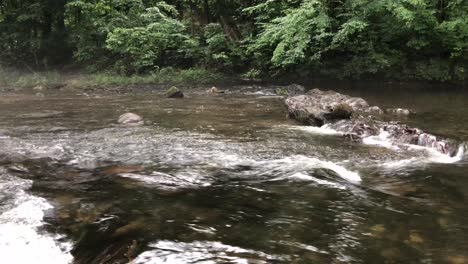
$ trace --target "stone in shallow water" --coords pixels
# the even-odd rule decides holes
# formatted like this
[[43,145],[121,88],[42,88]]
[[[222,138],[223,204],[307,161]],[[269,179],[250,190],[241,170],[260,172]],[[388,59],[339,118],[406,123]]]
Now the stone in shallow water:
[[367,113],[376,115],[380,115],[384,113],[383,110],[379,109],[381,108],[377,106],[373,106],[369,107],[366,111]]
[[118,121],[119,124],[125,124],[138,125],[143,123],[143,118],[140,116],[136,114],[132,113],[126,113],[119,116]]
[[178,89],[178,88],[173,86],[167,90],[165,94],[167,98],[183,98],[184,96],[183,92]]
[[218,88],[214,86],[212,87],[207,91],[210,93],[215,94],[219,92]]

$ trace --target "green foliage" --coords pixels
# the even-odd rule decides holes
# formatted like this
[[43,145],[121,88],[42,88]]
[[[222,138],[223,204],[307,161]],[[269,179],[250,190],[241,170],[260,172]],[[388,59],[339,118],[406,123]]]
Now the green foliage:
[[314,62],[320,60],[321,54],[332,37],[331,30],[331,18],[327,15],[326,8],[319,0],[306,0],[299,8],[291,9],[285,16],[273,19],[271,23],[265,25],[263,30],[258,39],[254,42],[253,49],[262,51],[267,50],[272,50],[271,62],[274,67],[290,68],[301,64]]
[[228,80],[223,75],[206,70],[200,69],[199,68],[182,70],[176,70],[173,68],[167,67],[169,68],[163,68],[150,74],[125,76],[108,73],[103,73],[87,75],[86,77],[75,82],[75,86],[81,87],[94,86],[117,86],[140,85],[153,85],[157,84],[162,85],[186,85],[190,86],[197,85],[212,85],[219,82]]
[[237,73],[247,78],[257,78],[261,76],[278,76],[292,74],[296,76],[329,76],[335,78],[355,78],[378,77],[402,79],[421,79],[439,81],[465,81],[468,77],[468,2],[464,0],[268,0],[241,1],[237,0],[23,0],[0,1],[0,59],[5,63],[29,68],[44,67],[62,62],[73,54],[74,61],[96,71],[108,70],[127,75],[157,72],[161,68],[172,67],[183,69],[198,67],[229,73]]
[[177,11],[173,7],[166,5],[160,6],[158,2],[158,6],[147,8],[142,12],[138,18],[139,25],[131,27],[118,27],[112,30],[108,35],[106,41],[106,47],[112,52],[120,55],[121,59],[124,62],[125,72],[139,72],[151,69],[155,69],[165,64],[165,58],[171,58],[170,63],[177,65],[177,61],[183,60],[186,56],[186,51],[195,47],[196,43],[190,36],[186,34],[184,25],[180,22],[168,15],[177,15]]

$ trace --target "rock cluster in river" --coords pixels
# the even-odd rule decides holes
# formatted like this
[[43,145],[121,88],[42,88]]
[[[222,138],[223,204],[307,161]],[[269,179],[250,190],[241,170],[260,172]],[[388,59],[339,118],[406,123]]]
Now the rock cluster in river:
[[[360,139],[372,136],[378,136],[386,140],[401,144],[409,144],[432,148],[442,153],[454,156],[458,150],[458,146],[449,140],[440,139],[434,135],[426,133],[419,129],[395,122],[387,122],[379,120],[379,115],[384,113],[378,106],[370,106],[364,99],[350,96],[331,91],[322,91],[318,89],[314,89],[304,94],[286,98],[285,102],[288,109],[288,116],[303,124],[315,126],[321,126],[326,125],[327,127],[343,133],[347,137],[353,139]],[[406,115],[410,114],[409,110],[396,108],[395,111],[387,111],[395,114]]]
[[304,124],[318,126],[338,120],[345,119],[350,119],[354,112],[360,112],[374,114],[380,114],[384,112],[377,106],[370,106],[364,99],[345,95],[332,91],[322,91],[318,89],[314,89],[305,94],[289,97],[285,101],[288,108],[288,116]]

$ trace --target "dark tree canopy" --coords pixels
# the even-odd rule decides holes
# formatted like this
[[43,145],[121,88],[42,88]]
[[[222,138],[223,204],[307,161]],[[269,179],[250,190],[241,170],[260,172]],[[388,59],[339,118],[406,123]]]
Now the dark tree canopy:
[[304,76],[330,76],[348,78],[357,78],[369,76],[446,81],[458,81],[467,79],[468,44],[468,4],[465,0],[246,0],[37,0],[2,0],[0,4],[0,58],[3,63],[39,67],[68,63],[75,63],[92,67],[96,70],[113,70],[124,74],[147,73],[166,67],[184,68],[193,67],[202,67],[230,73],[240,73],[250,77],[287,75]]

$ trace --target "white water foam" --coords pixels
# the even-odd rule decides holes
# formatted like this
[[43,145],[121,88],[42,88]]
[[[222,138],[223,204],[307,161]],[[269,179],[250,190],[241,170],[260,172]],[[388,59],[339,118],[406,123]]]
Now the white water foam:
[[[237,171],[230,171],[229,175],[233,175],[234,180],[241,179],[245,181],[279,181],[283,180],[292,181],[312,181],[324,185],[332,186],[341,189],[345,187],[340,184],[329,181],[318,179],[308,174],[307,171],[313,169],[327,169],[333,171],[341,178],[353,183],[357,183],[361,182],[361,178],[357,172],[350,171],[344,167],[329,161],[324,161],[314,158],[299,155],[280,159],[256,161],[247,159],[234,158],[231,154],[228,159],[220,158],[219,162],[213,158],[210,163],[210,169],[217,167],[220,169],[243,167],[247,167],[250,169]],[[120,173],[120,177],[129,178],[148,185],[163,188],[192,188],[209,186],[218,179],[212,176],[202,166],[197,169],[184,170],[175,172],[171,174],[156,172],[147,175],[134,173]]]
[[[459,162],[465,157],[465,147],[461,145],[458,150],[456,155],[452,157],[446,154],[444,154],[431,147],[427,147],[411,144],[400,144],[393,142],[389,139],[389,133],[386,131],[381,131],[379,135],[366,137],[362,139],[362,142],[367,145],[379,146],[396,151],[411,150],[422,151],[426,153],[426,157],[414,157],[407,159],[389,162],[384,164],[385,167],[398,167],[421,163],[441,163],[446,164]],[[343,133],[330,128],[326,124],[321,127],[305,126],[288,126],[289,129],[301,130],[307,132],[322,135],[343,135]]]
[[442,153],[431,147],[420,146],[413,144],[400,144],[393,142],[389,139],[388,140],[389,133],[385,131],[381,131],[380,135],[367,137],[362,140],[364,144],[371,145],[375,145],[383,147],[397,151],[400,151],[404,149],[409,150],[423,151],[427,155],[424,157],[413,157],[409,159],[402,160],[394,162],[386,163],[385,166],[390,167],[395,167],[404,166],[409,164],[422,163],[453,163],[461,161],[463,158],[465,151],[464,147],[461,145],[458,150],[456,155],[452,157],[447,154]]
[[175,264],[196,263],[205,264],[228,263],[238,264],[257,263],[269,263],[273,260],[286,260],[284,257],[271,255],[258,251],[250,250],[224,244],[220,242],[210,241],[196,241],[189,243],[169,241],[159,241],[159,242],[149,245],[153,250],[144,252],[137,257],[133,262],[137,264]]
[[399,147],[388,139],[389,135],[389,133],[385,131],[381,131],[379,135],[375,136],[370,136],[362,139],[362,142],[367,145],[374,145],[383,147],[397,151],[401,150],[400,149]]
[[2,178],[0,184],[1,195],[6,197],[8,204],[0,207],[0,209],[5,210],[0,216],[0,251],[2,259],[7,263],[63,264],[72,262],[73,258],[70,253],[71,247],[70,243],[57,242],[62,238],[58,235],[45,234],[39,231],[39,228],[44,225],[43,219],[45,210],[53,208],[45,199],[33,196],[25,192],[25,189],[30,188],[33,182],[2,174]]
[[319,179],[308,174],[302,173],[295,173],[295,174],[282,178],[284,179],[279,178],[275,179],[277,180],[281,180],[286,179],[286,180],[295,181],[307,181],[314,182],[320,185],[330,186],[331,187],[343,190],[347,188],[345,186],[338,183],[333,182],[321,179]]
[[128,178],[144,183],[148,185],[153,185],[158,187],[169,188],[191,188],[203,186],[204,187],[212,185],[207,180],[200,177],[203,174],[194,171],[190,172],[184,172],[173,175],[157,172],[152,172],[151,174],[147,175],[132,173],[122,173],[118,175],[122,177]]
[[435,163],[450,164],[455,163],[460,161],[464,158],[465,154],[465,150],[463,146],[460,146],[455,156],[451,157],[448,155],[441,153],[433,148],[414,145],[406,144],[408,145],[404,145],[410,149],[426,152],[427,156],[423,157],[412,157],[412,158],[384,163],[384,167],[391,168],[397,168],[411,166],[417,166],[421,164]]
[[456,155],[452,157],[448,155],[442,153],[432,148],[414,145],[408,145],[410,144],[406,145],[409,149],[422,150],[427,152],[428,156],[427,161],[433,163],[443,163],[445,164],[454,163],[458,162],[462,160],[465,154],[465,150],[463,146],[459,146],[458,150]]
[[306,132],[319,135],[343,135],[344,133],[336,131],[336,130],[330,128],[326,125],[324,125],[320,127],[310,126],[288,126],[289,129],[305,131]]
[[279,174],[279,176],[269,180],[281,180],[299,175],[296,173],[302,173],[312,169],[328,169],[335,172],[340,177],[352,183],[358,183],[362,180],[358,173],[348,170],[344,167],[329,161],[323,161],[316,158],[307,157],[300,155],[273,160],[257,161],[253,161],[241,164],[251,166],[255,169],[250,174],[259,176],[275,174]]

